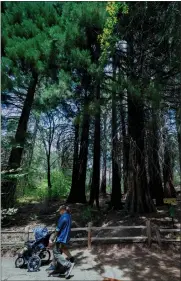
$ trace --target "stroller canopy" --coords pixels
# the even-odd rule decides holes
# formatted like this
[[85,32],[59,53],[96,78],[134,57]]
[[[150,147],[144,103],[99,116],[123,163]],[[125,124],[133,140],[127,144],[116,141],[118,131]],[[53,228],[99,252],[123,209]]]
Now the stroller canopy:
[[45,227],[37,227],[33,229],[34,234],[35,238],[36,241],[40,240],[48,235],[48,233],[49,233],[47,228]]

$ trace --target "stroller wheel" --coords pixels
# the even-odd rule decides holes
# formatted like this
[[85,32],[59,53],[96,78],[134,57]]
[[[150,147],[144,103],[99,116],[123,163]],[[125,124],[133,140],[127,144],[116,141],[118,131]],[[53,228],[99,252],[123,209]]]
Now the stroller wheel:
[[40,260],[41,258],[41,262],[45,263],[49,262],[50,258],[51,258],[51,254],[49,250],[43,249],[45,250],[42,250],[39,254]]
[[28,271],[31,272],[38,271],[41,265],[41,260],[39,256],[35,255],[35,256],[30,257],[28,261]]
[[25,260],[23,256],[22,257],[18,257],[15,261],[15,267],[18,268],[22,268],[25,264]]

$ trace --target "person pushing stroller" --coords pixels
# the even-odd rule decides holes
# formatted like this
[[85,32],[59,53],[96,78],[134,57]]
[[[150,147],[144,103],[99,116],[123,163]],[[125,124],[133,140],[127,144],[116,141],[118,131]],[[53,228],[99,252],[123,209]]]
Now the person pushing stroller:
[[[74,266],[74,259],[71,255],[67,247],[67,243],[68,243],[70,239],[71,223],[71,216],[69,207],[68,207],[64,205],[58,209],[58,211],[60,215],[56,229],[49,241],[49,247],[54,249],[53,250],[53,258],[54,256],[53,262],[49,268],[48,267],[47,271],[53,271],[48,275],[53,275],[55,271],[55,273],[61,273],[65,274],[65,278],[68,278]],[[68,259],[65,258],[62,254],[62,252],[67,255]]]

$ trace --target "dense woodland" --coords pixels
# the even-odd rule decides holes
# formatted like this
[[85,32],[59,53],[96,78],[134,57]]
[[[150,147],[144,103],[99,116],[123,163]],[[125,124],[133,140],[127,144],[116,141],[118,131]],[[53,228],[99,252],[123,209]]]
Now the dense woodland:
[[68,203],[86,203],[99,208],[99,199],[110,193],[109,207],[115,209],[125,208],[129,213],[153,212],[163,204],[163,197],[176,197],[176,186],[180,184],[181,166],[181,60],[181,2],[146,2],[103,2],[2,2],[2,77],[1,81],[2,85],[2,149],[1,153],[2,169],[2,208],[14,207],[19,199],[34,197],[41,200],[51,200],[64,197]]

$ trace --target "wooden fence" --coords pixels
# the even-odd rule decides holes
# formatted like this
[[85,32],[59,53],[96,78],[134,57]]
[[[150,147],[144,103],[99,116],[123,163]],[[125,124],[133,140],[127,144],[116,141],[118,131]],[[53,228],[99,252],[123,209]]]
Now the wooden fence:
[[[90,223],[89,222],[88,227],[76,228],[72,228],[71,231],[73,232],[86,231],[87,233],[87,237],[81,238],[71,238],[71,242],[74,242],[87,241],[88,249],[91,249],[92,242],[97,241],[112,241],[117,242],[119,241],[126,242],[126,241],[138,243],[141,242],[147,242],[149,247],[150,247],[152,242],[156,242],[161,246],[162,242],[180,242],[181,240],[181,239],[170,239],[162,238],[161,235],[163,233],[175,233],[179,232],[181,235],[181,230],[179,229],[169,229],[159,228],[156,226],[151,225],[151,224],[150,220],[147,220],[145,226],[141,225],[137,226],[115,226],[99,227],[95,227]],[[140,236],[124,237],[120,236],[116,237],[111,236],[111,237],[97,237],[92,236],[92,232],[98,230],[102,231],[107,230],[122,230],[125,229],[144,229],[146,234],[145,236]],[[29,240],[29,235],[34,232],[32,231],[28,231],[30,230],[26,227],[24,231],[1,231],[1,234],[24,234],[24,240],[20,242],[3,242],[1,238],[1,242],[2,241],[1,245],[2,247],[15,246],[23,246],[25,241]],[[156,238],[156,239],[153,238],[153,234],[155,234]],[[53,231],[53,229],[49,229],[49,231]]]

